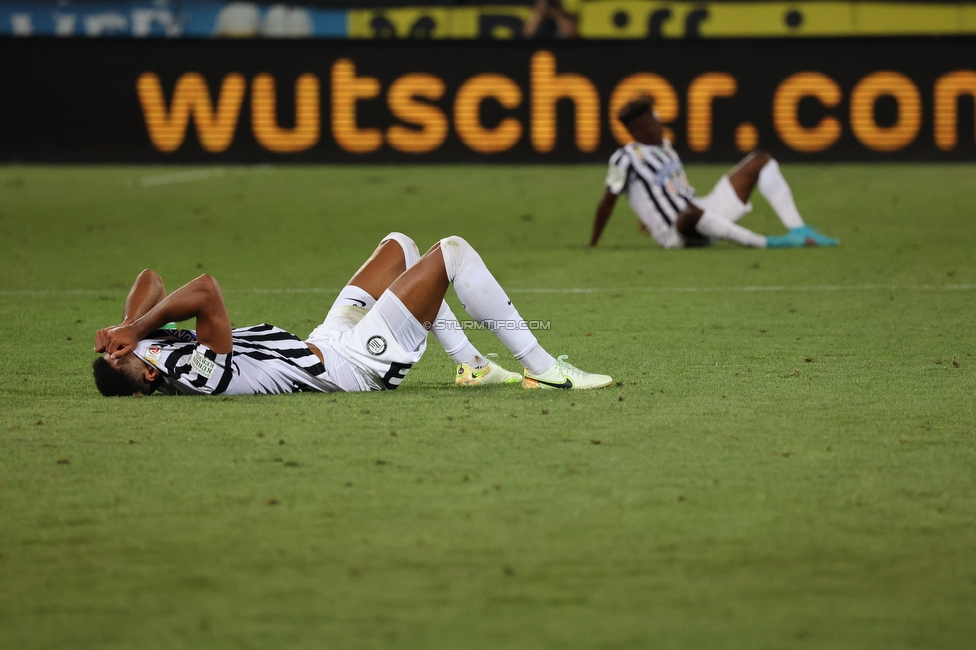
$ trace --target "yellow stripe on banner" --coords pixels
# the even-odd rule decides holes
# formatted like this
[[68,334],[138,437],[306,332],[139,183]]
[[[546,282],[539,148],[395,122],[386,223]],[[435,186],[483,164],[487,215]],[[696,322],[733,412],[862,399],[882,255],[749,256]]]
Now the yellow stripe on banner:
[[971,34],[976,33],[976,4],[972,4],[968,5],[962,5],[959,7],[960,15],[960,33]]
[[932,35],[976,34],[976,3],[906,3],[829,1],[818,2],[664,2],[653,0],[592,0],[581,5],[579,32],[583,38],[680,38],[688,36],[713,37],[860,36]]
[[864,35],[906,35],[958,33],[960,28],[960,6],[947,5],[897,4],[868,3],[855,6],[855,28],[858,33]]
[[855,7],[846,2],[825,2],[821,3],[757,3],[709,4],[709,17],[701,26],[700,34],[704,37],[771,37],[848,35]]
[[642,0],[605,0],[597,2],[587,2],[581,5],[579,16],[579,35],[584,38],[625,38],[636,39],[648,37],[652,31],[661,36],[669,38],[679,38],[684,36],[686,22],[690,14],[694,11],[703,9],[706,5],[699,3],[666,2]]

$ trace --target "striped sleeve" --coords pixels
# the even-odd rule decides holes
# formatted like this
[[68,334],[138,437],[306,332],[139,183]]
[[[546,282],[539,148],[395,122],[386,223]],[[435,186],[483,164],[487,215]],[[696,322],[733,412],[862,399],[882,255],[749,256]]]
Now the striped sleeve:
[[618,195],[625,191],[629,177],[630,165],[630,158],[626,153],[625,148],[620,148],[611,156],[605,182],[606,187],[614,194]]

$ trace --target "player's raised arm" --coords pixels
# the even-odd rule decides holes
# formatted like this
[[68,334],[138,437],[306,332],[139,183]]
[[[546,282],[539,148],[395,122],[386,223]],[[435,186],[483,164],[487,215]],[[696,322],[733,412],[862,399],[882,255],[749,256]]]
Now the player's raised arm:
[[166,297],[166,290],[161,276],[151,269],[147,268],[138,275],[124,303],[123,325],[127,325],[141,317],[154,307]]
[[142,315],[131,322],[116,327],[100,330],[96,335],[96,352],[110,352],[113,359],[128,355],[142,339],[168,322],[196,318],[197,341],[218,354],[226,354],[232,352],[232,340],[230,320],[222,296],[219,285],[211,275],[203,274],[164,298]]
[[608,187],[600,201],[597,208],[594,220],[593,229],[589,245],[591,248],[596,246],[604,229],[612,214],[618,195]]
[[[123,311],[123,319],[120,325],[129,325],[149,311],[157,304],[166,297],[166,291],[161,277],[155,271],[147,268],[140,273],[135,280],[125,301]],[[108,347],[107,333],[115,328],[105,328],[96,332],[96,350],[101,351]]]

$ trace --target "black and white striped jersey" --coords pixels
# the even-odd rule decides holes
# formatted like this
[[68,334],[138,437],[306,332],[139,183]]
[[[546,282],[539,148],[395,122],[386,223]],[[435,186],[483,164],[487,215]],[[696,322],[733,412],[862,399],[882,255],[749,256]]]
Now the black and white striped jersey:
[[678,216],[690,203],[697,205],[694,188],[689,185],[680,158],[666,138],[660,146],[641,144],[632,142],[620,148],[611,156],[605,185],[615,194],[627,193],[630,205],[639,218],[649,229],[653,237],[661,244],[673,237],[673,228]]
[[301,339],[280,328],[266,324],[232,330],[233,349],[229,354],[218,354],[196,340],[195,332],[188,330],[158,330],[139,343],[133,354],[159,369],[164,379],[159,391],[168,394],[207,395],[267,394],[299,392],[330,392],[342,390],[339,386],[329,381],[327,372],[321,361]]

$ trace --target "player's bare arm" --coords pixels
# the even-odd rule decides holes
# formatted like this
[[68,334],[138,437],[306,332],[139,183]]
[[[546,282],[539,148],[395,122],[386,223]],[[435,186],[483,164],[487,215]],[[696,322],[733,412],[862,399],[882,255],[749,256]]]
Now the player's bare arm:
[[128,325],[144,315],[166,297],[167,293],[161,276],[152,269],[145,269],[137,277],[126,299],[124,306],[122,325]]
[[[168,322],[196,319],[197,341],[216,353],[225,354],[232,351],[231,324],[219,285],[212,276],[204,274],[163,298],[142,315],[128,323],[100,330],[96,334],[96,352],[107,352],[112,359],[121,358],[134,350],[139,341]],[[142,305],[149,304],[148,298]]]
[[598,242],[607,223],[612,215],[618,196],[608,188],[606,188],[603,196],[598,204],[594,220],[593,229],[589,245],[591,247],[595,247]]

